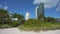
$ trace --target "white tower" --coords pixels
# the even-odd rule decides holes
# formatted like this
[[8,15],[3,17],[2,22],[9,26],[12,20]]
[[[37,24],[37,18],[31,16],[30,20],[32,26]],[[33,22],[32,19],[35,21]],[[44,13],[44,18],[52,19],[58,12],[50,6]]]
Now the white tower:
[[26,12],[26,19],[27,21],[30,17],[30,13],[28,12]]
[[38,18],[37,13],[38,5],[35,9],[36,19]]

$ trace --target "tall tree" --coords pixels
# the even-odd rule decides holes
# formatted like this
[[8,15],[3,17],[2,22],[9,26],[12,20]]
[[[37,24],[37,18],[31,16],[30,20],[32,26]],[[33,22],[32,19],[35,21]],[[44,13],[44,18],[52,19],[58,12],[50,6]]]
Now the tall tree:
[[9,12],[7,10],[1,9],[0,10],[0,23],[4,24],[9,17]]
[[1,9],[0,10],[0,18],[8,18],[9,16],[9,12],[7,10]]
[[16,18],[20,21],[23,21],[24,20],[24,16],[19,14],[15,14],[17,13],[13,14],[14,15],[11,17]]

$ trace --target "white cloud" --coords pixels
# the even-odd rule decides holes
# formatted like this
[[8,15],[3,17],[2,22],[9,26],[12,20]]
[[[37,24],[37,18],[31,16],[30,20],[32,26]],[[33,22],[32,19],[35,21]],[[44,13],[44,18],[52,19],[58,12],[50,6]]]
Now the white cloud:
[[3,8],[6,10],[9,8],[6,6]]
[[38,4],[42,2],[43,4],[44,2],[44,7],[47,8],[52,8],[50,7],[56,6],[59,1],[60,0],[34,0],[33,3],[34,4]]

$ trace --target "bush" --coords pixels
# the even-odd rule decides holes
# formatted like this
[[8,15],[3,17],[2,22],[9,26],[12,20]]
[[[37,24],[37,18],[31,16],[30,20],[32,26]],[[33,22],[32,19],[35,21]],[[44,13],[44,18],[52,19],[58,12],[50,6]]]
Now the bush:
[[60,24],[56,24],[58,23],[54,24],[50,22],[45,22],[38,20],[33,19],[29,19],[29,20],[24,22],[24,24],[20,25],[19,28],[20,30],[31,31],[37,31],[44,30],[42,31],[49,30],[60,29]]
[[16,27],[21,24],[17,21],[13,21],[10,23],[8,24],[14,26],[12,27]]
[[37,30],[38,31],[39,30],[41,25],[42,25],[42,21],[37,20],[33,19],[29,19],[28,21],[25,21],[25,23],[19,26],[20,29],[25,30],[32,31],[30,30],[36,31]]
[[5,28],[16,27],[21,24],[17,21],[11,21],[10,23],[6,24],[0,24],[0,28]]
[[0,28],[9,28],[13,26],[6,24],[2,24],[1,23]]
[[56,19],[52,17],[45,17],[45,22],[49,22],[54,23],[56,22]]

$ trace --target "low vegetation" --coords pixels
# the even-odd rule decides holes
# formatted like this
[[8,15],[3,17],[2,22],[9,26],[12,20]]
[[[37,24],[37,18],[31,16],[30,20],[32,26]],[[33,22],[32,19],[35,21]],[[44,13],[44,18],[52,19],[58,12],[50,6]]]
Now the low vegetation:
[[[36,20],[38,19],[33,19],[25,20],[23,15],[14,13],[15,14],[8,14],[10,13],[6,10],[2,9],[0,9],[0,28],[6,28],[17,27],[21,30],[30,31],[39,31],[43,30],[44,31],[49,30],[53,30],[60,29],[60,22],[57,22],[55,18],[50,17],[46,17],[42,15],[38,17],[40,19]],[[12,18],[17,18],[17,20],[13,20]],[[42,21],[42,19],[43,19],[43,20]]]
[[[22,23],[20,22],[24,21],[24,19],[23,15],[18,14],[14,13],[15,14],[10,14],[7,10],[1,9],[0,10],[0,28],[8,28],[13,27],[17,27]],[[17,18],[17,20],[13,20],[13,18]]]
[[19,26],[20,31],[21,30],[28,31],[39,31],[43,30],[44,31],[49,30],[53,30],[60,29],[60,23],[57,23],[45,22],[39,20],[31,19],[29,20],[24,22],[24,24]]

